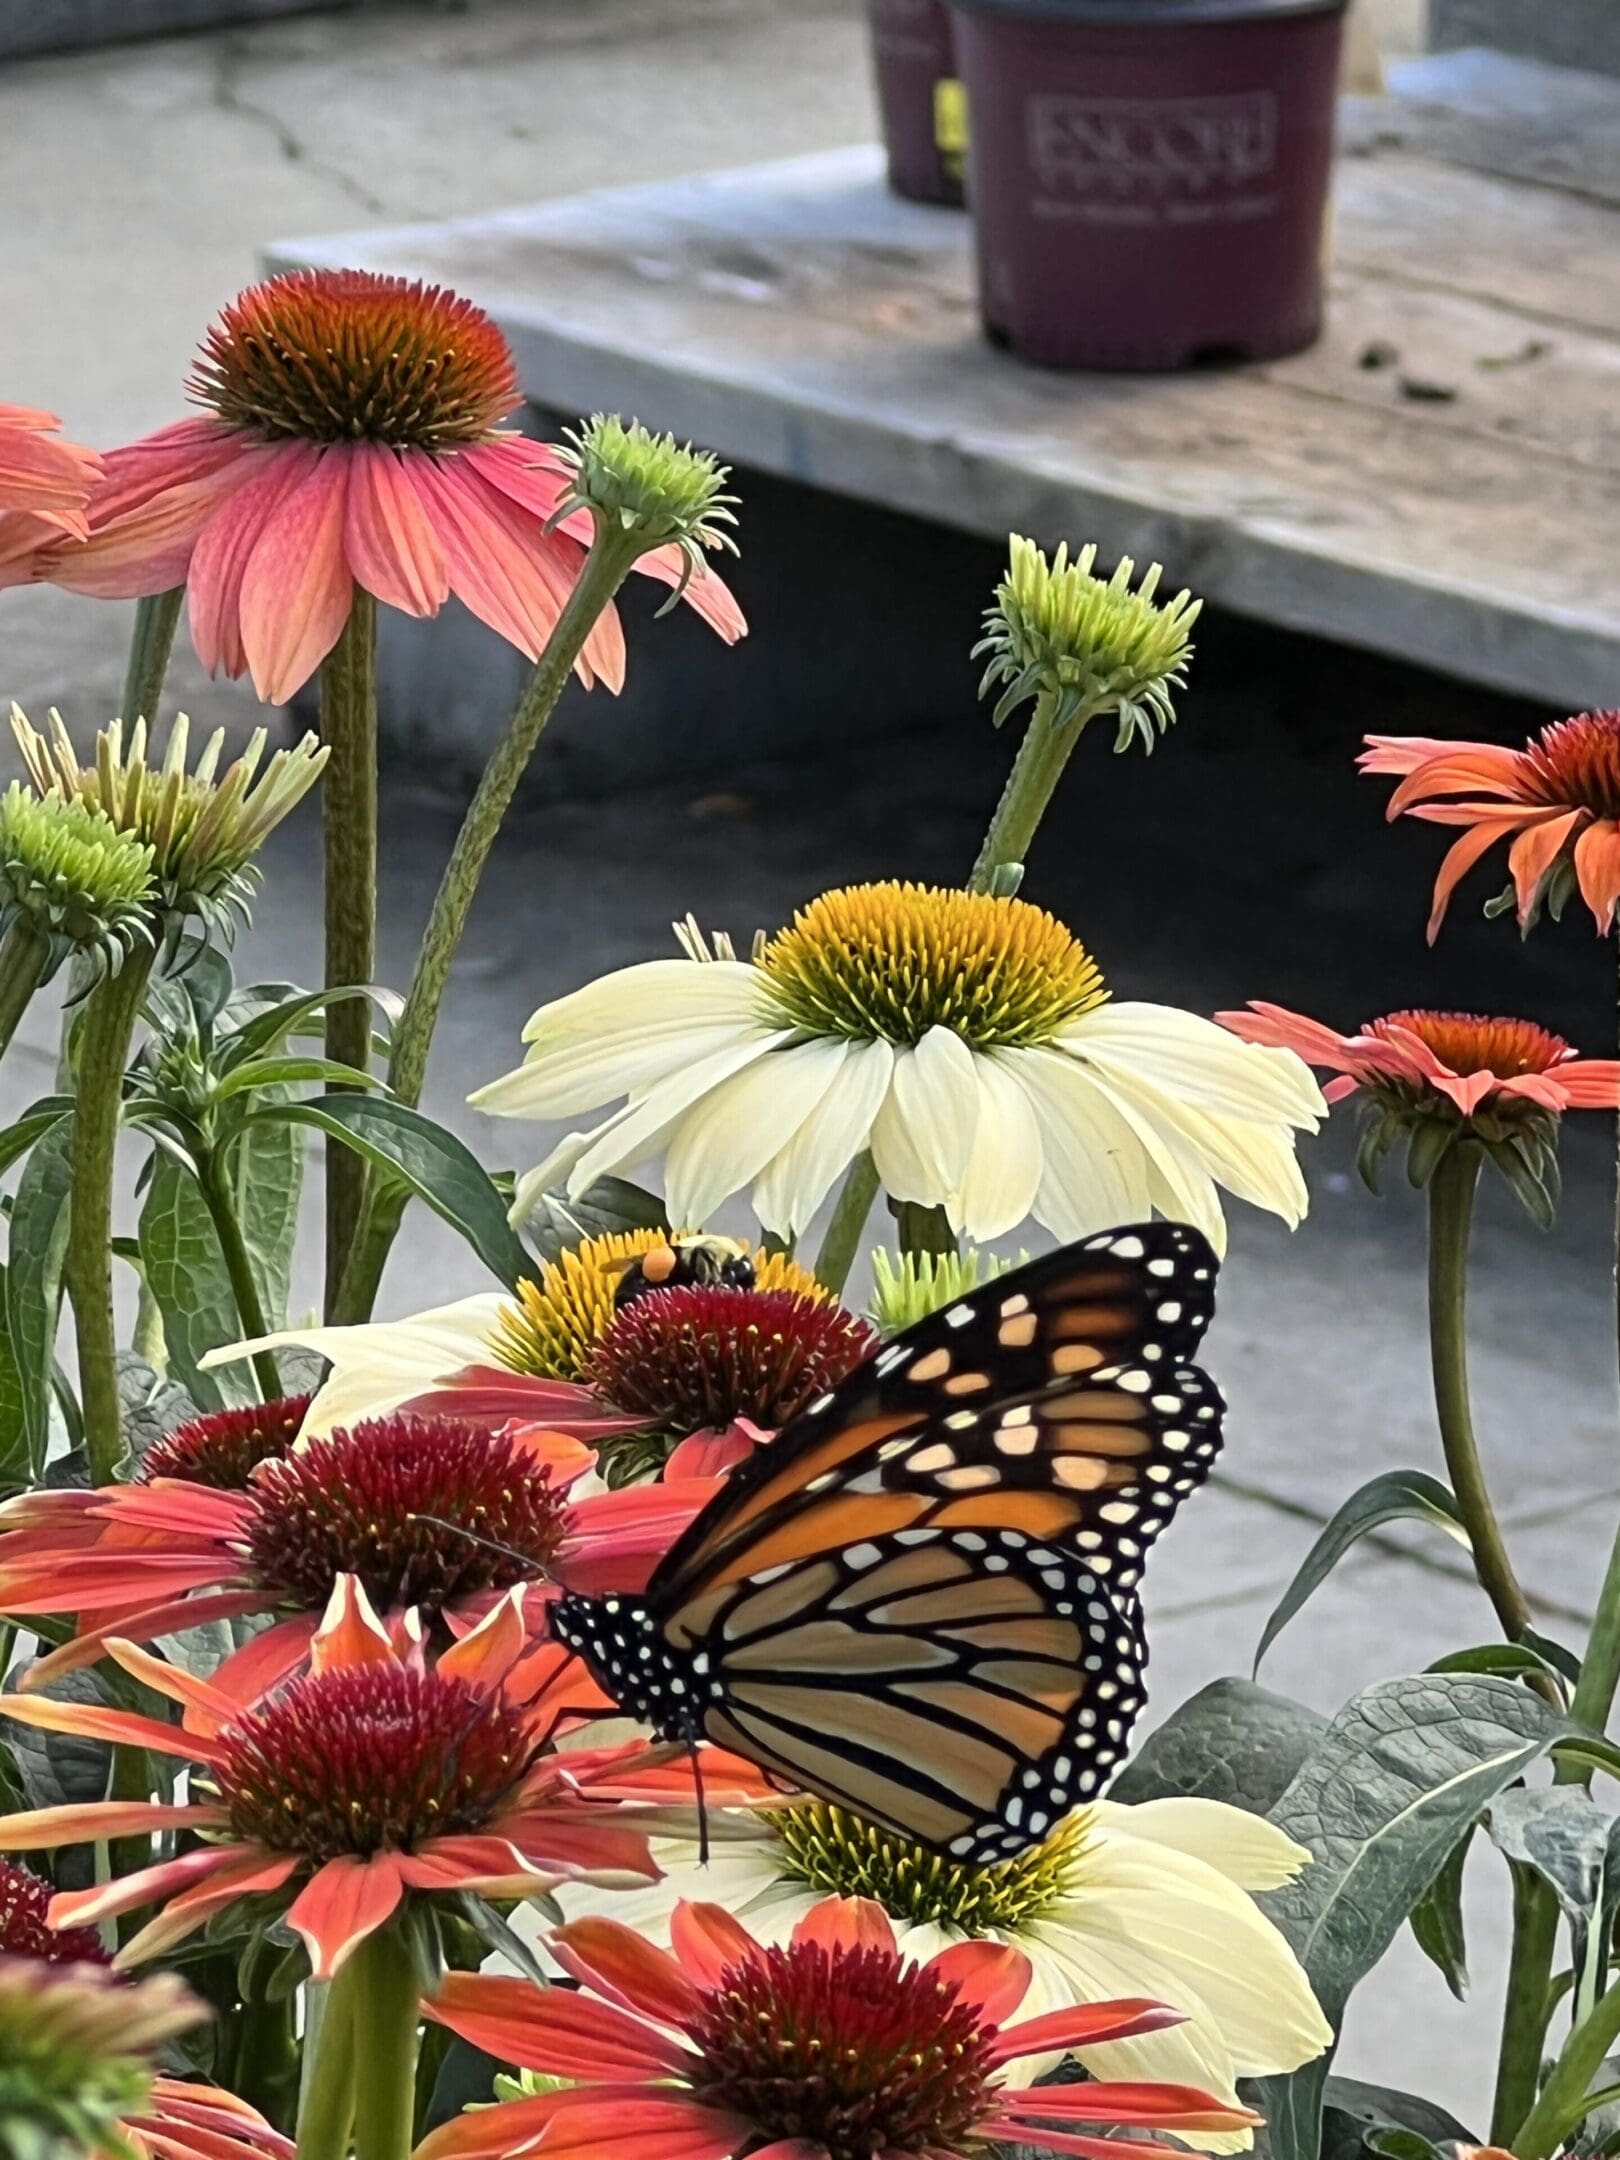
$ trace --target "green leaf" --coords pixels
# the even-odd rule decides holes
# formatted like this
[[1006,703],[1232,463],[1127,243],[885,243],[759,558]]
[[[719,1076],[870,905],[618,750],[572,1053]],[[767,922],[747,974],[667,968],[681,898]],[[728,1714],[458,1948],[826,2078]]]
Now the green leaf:
[[[0,1492],[9,1493],[28,1485],[35,1474],[29,1442],[24,1387],[9,1328],[0,1329]],[[0,1314],[6,1310],[5,1270],[0,1268]]]
[[1313,1709],[1264,1689],[1247,1680],[1234,1677],[1215,1680],[1181,1706],[1150,1736],[1110,1787],[1110,1796],[1128,1804],[1166,1797],[1198,1797],[1219,1800],[1258,1814],[1268,1814],[1327,1731],[1327,1720]]
[[[1544,1755],[1565,1729],[1551,1707],[1516,1683],[1492,1677],[1427,1675],[1382,1682],[1351,1699],[1270,1815],[1274,1823],[1315,1855],[1298,1880],[1261,1900],[1299,1955],[1328,2020],[1339,2030],[1352,1990],[1380,1959],[1477,1817]],[[1318,2160],[1330,2052],[1292,2074],[1258,2081],[1277,2160]]]
[[1597,1804],[1581,1787],[1566,1785],[1503,1793],[1492,1806],[1489,1827],[1492,1840],[1509,1860],[1531,1867],[1550,1885],[1571,1927],[1576,1985],[1575,2022],[1578,2026],[1590,2012],[1606,1972],[1614,1915],[1620,1900],[1620,1813]]
[[317,1057],[280,1056],[251,1059],[233,1067],[214,1092],[215,1103],[225,1102],[243,1093],[302,1084],[316,1083],[380,1088],[383,1083],[378,1075],[357,1076],[349,1066]]
[[530,1256],[507,1222],[507,1209],[495,1184],[464,1143],[426,1116],[394,1101],[357,1094],[331,1094],[311,1102],[293,1102],[261,1108],[246,1122],[249,1131],[264,1122],[285,1121],[311,1126],[348,1145],[428,1205],[463,1236],[496,1278],[510,1287],[534,1271]]
[[1433,1523],[1467,1546],[1468,1542],[1453,1494],[1441,1481],[1422,1471],[1402,1470],[1381,1474],[1362,1487],[1343,1504],[1322,1531],[1265,1626],[1254,1658],[1256,1671],[1272,1643],[1357,1542],[1393,1520],[1414,1519]]
[[34,1105],[0,1134],[0,1175],[7,1170],[73,1108],[73,1098],[65,1096],[46,1097]]
[[1436,1660],[1426,1669],[1436,1673],[1462,1673],[1489,1674],[1507,1678],[1526,1678],[1536,1675],[1552,1678],[1562,1690],[1566,1676],[1540,1652],[1526,1644],[1498,1644],[1483,1645],[1448,1654]]
[[170,1371],[201,1409],[211,1411],[256,1401],[251,1365],[241,1361],[212,1371],[201,1370],[200,1359],[218,1345],[240,1339],[243,1332],[225,1261],[212,1220],[196,1180],[167,1153],[156,1155],[137,1230],[147,1285],[161,1313]]
[[151,1446],[197,1415],[197,1404],[188,1391],[171,1378],[165,1377],[131,1350],[119,1353],[118,1374],[124,1433],[137,1465]]
[[669,1227],[662,1198],[629,1181],[611,1176],[596,1181],[575,1200],[561,1190],[545,1193],[534,1206],[525,1225],[529,1240],[543,1260],[553,1261],[590,1238],[608,1234]]
[[[396,994],[378,986],[360,986],[308,992],[294,990],[243,1022],[230,1036],[229,1053],[232,1062],[273,1052],[294,1033],[303,1032],[303,1023],[320,1013],[327,1005],[358,997],[367,998],[392,1019],[404,1009]],[[264,989],[284,990],[287,986],[260,986]]]
[[1460,2001],[1466,1999],[1469,1978],[1466,1959],[1466,1942],[1461,1890],[1472,1837],[1472,1826],[1450,1853],[1433,1883],[1411,1912],[1409,1925],[1420,1948],[1440,1972],[1453,1996]]
[[67,1115],[35,1142],[17,1190],[11,1214],[6,1292],[6,1314],[17,1381],[21,1391],[21,1417],[32,1477],[37,1480],[43,1469],[50,1438],[55,1344],[60,1316],[62,1272],[68,1234],[73,1120]]

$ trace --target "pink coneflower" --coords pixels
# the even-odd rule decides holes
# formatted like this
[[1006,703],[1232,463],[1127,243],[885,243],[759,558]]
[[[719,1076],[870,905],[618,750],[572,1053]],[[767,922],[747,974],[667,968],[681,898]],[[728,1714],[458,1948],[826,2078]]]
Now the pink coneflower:
[[26,407],[0,403],[0,586],[27,581],[36,550],[64,536],[81,542],[88,537],[87,505],[103,468],[97,453],[62,439],[55,433],[61,424],[53,414]]
[[[179,422],[106,457],[104,485],[91,502],[89,544],[49,546],[35,561],[39,577],[98,597],[139,597],[186,585],[194,645],[210,672],[250,673],[260,699],[282,704],[305,683],[339,640],[357,584],[384,604],[416,617],[435,615],[452,594],[532,660],[541,652],[576,581],[591,533],[589,514],[546,527],[570,490],[571,472],[560,453],[499,426],[522,402],[516,367],[504,337],[482,309],[441,288],[355,270],[291,272],[243,292],[208,332],[189,390],[211,416]],[[623,629],[611,607],[600,618],[576,665],[581,680],[620,688],[624,671]],[[700,568],[684,595],[729,643],[746,628],[733,597],[715,573]],[[674,548],[643,557],[638,569],[677,586],[689,566]]]
[[1577,887],[1602,935],[1611,929],[1620,895],[1620,709],[1584,714],[1546,726],[1521,751],[1483,743],[1371,736],[1359,763],[1364,774],[1404,776],[1387,806],[1391,820],[1405,812],[1430,822],[1467,828],[1445,856],[1436,884],[1427,937],[1434,943],[1456,885],[1497,840],[1512,839],[1508,860],[1521,927],[1549,897],[1561,902],[1558,885]]
[[[429,2136],[417,2160],[496,2160],[589,2148],[601,2160],[889,2160],[952,2160],[992,2139],[1114,2160],[1122,2148],[1101,2133],[1118,2128],[1164,2129],[1179,2137],[1249,2128],[1260,2118],[1189,2087],[1105,2081],[1015,2090],[1000,2075],[1017,2058],[1104,2043],[1180,2022],[1178,2012],[1146,2000],[1099,2002],[1009,2024],[1031,1983],[1029,1960],[1007,1945],[964,1941],[920,1964],[902,1959],[883,1908],[864,1900],[829,1900],[806,1915],[786,1947],[763,1947],[718,1905],[682,1903],[671,1920],[672,1955],[611,1919],[582,1920],[551,1937],[550,1950],[580,1986],[578,1994],[490,1976],[449,1974],[426,2014],[500,2059],[571,2082],[556,2092],[471,2111]],[[1144,2142],[1126,2151],[1169,2158],[1177,2149]]]
[[0,1819],[0,1847],[17,1852],[180,1829],[199,1842],[175,1858],[51,1901],[52,1925],[83,1926],[154,1903],[166,1908],[119,1951],[124,1966],[170,1950],[239,1899],[291,1896],[285,1921],[307,1943],[315,1978],[326,1979],[414,1893],[472,1892],[514,1898],[541,1893],[565,1880],[642,1884],[657,1876],[643,1831],[621,1815],[621,1802],[677,1797],[667,1750],[631,1747],[549,1752],[557,1720],[550,1699],[514,1677],[533,1668],[523,1589],[511,1590],[474,1631],[429,1666],[414,1616],[385,1628],[354,1581],[345,1578],[312,1645],[311,1669],[247,1711],[218,1688],[118,1639],[107,1646],[124,1669],[186,1710],[185,1729],[136,1713],[33,1696],[0,1696],[0,1714],[22,1724],[135,1746],[193,1765],[190,1790],[212,1793],[180,1805],[120,1800],[47,1808]]
[[143,1452],[137,1474],[143,1484],[166,1478],[227,1491],[241,1491],[259,1463],[286,1455],[295,1446],[313,1397],[305,1395],[202,1414],[181,1424]]
[[1582,1059],[1564,1039],[1528,1020],[1416,1009],[1399,1011],[1369,1022],[1354,1036],[1341,1035],[1322,1023],[1272,1004],[1254,1001],[1247,1009],[1216,1016],[1244,1040],[1292,1050],[1309,1064],[1339,1074],[1323,1090],[1330,1104],[1362,1091],[1384,1101],[1440,1096],[1466,1119],[1488,1104],[1526,1103],[1558,1116],[1571,1109],[1620,1108],[1620,1061]]
[[[222,1442],[249,1448],[297,1407],[281,1403],[272,1417],[243,1411],[201,1421],[166,1444],[178,1464],[215,1473],[213,1490],[171,1476],[143,1484],[30,1492],[0,1508],[0,1613],[76,1615],[82,1632],[31,1670],[31,1686],[100,1657],[110,1636],[148,1643],[192,1625],[262,1615],[274,1620],[219,1667],[213,1685],[235,1701],[252,1702],[301,1667],[339,1580],[352,1576],[384,1616],[411,1610],[463,1634],[518,1582],[600,1592],[637,1589],[713,1488],[703,1483],[573,1498],[568,1488],[593,1464],[591,1452],[562,1436],[532,1429],[492,1434],[452,1418],[391,1415],[265,1457],[231,1488],[223,1482]],[[580,1667],[569,1700],[575,1712],[611,1708]]]

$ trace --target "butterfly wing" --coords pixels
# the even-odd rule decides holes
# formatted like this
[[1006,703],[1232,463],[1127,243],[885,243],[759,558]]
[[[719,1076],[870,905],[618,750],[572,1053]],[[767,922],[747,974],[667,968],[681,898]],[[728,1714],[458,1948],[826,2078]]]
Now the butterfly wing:
[[1148,1546],[1207,1472],[1220,1444],[1221,1397],[1191,1359],[1212,1312],[1217,1263],[1205,1239],[1184,1225],[1147,1224],[1098,1235],[1000,1278],[899,1338],[740,1466],[657,1569],[643,1601],[561,1601],[555,1623],[625,1707],[671,1733],[704,1734],[781,1776],[937,1849],[983,1861],[1016,1852],[1097,1787],[1123,1750],[1140,1701],[1145,1649],[1134,1589]]

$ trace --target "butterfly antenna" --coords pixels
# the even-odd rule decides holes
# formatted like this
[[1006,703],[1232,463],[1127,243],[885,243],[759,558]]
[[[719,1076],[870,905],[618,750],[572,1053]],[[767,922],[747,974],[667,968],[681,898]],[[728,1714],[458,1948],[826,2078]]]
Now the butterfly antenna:
[[534,1571],[537,1564],[532,1554],[525,1554],[506,1544],[471,1530],[465,1526],[430,1514],[412,1513],[407,1519],[461,1536],[473,1544],[518,1563],[527,1571]]

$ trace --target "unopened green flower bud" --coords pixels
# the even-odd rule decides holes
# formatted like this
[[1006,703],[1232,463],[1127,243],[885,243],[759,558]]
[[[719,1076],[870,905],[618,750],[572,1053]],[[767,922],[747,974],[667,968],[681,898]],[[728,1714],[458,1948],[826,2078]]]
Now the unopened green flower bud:
[[574,486],[555,514],[555,521],[586,507],[602,522],[638,539],[643,553],[665,546],[679,547],[685,561],[685,580],[662,612],[673,606],[701,562],[703,549],[739,552],[728,527],[734,526],[736,497],[725,492],[730,470],[711,455],[677,443],[672,435],[655,435],[638,422],[625,423],[616,416],[598,414],[579,432],[567,431],[571,449],[564,454],[574,473]]
[[156,909],[172,927],[191,914],[228,935],[234,913],[244,913],[257,878],[251,862],[267,837],[313,786],[329,754],[311,733],[290,749],[277,750],[260,769],[268,737],[264,729],[255,730],[241,756],[220,773],[224,730],[210,737],[194,767],[188,769],[189,719],[180,713],[171,726],[162,763],[147,760],[147,722],[138,720],[126,735],[120,719],[98,734],[94,763],[82,765],[59,714],[51,712],[49,737],[36,730],[14,706],[11,723],[31,779],[41,795],[84,804],[150,850]]
[[114,972],[134,946],[154,943],[152,849],[81,800],[66,800],[54,793],[41,797],[16,781],[0,799],[0,940],[16,926],[34,933],[46,943],[41,980],[51,975],[71,953],[86,954],[96,972]]
[[1133,591],[1134,561],[1123,557],[1110,580],[1092,574],[1097,548],[1088,544],[1071,562],[1064,543],[1050,561],[1033,542],[1015,535],[1010,540],[1010,566],[985,619],[985,634],[974,655],[990,655],[980,694],[1005,684],[992,718],[997,727],[1026,699],[1040,700],[1053,727],[1112,711],[1118,715],[1117,750],[1139,738],[1148,751],[1174,718],[1173,693],[1183,685],[1193,649],[1188,636],[1203,604],[1184,591],[1165,603],[1156,599],[1162,568],[1153,563]]
[[205,2013],[185,1988],[168,1974],[130,1986],[106,1967],[93,1964],[57,1964],[30,1957],[0,1956],[0,2153],[38,2160],[70,2160],[131,2150],[121,2130],[123,2119],[140,2111],[151,2088],[154,2053],[163,2041],[201,2022]]
[[872,1254],[873,1290],[868,1313],[885,1336],[901,1333],[1029,1259],[1025,1252],[1010,1260],[971,1246],[958,1253],[913,1252],[896,1257],[883,1248]]

